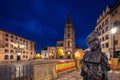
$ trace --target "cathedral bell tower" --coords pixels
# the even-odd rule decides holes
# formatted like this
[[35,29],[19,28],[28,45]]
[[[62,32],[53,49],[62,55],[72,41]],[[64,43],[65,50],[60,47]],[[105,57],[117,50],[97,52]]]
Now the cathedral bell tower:
[[74,58],[74,54],[75,44],[75,33],[74,29],[70,15],[69,13],[65,24],[64,35],[64,51],[65,53],[64,58],[65,58],[69,59]]

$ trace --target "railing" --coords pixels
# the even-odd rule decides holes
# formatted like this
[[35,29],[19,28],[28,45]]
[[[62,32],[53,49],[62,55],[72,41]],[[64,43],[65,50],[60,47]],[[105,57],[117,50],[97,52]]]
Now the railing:
[[28,65],[26,66],[15,66],[13,67],[9,66],[11,67],[7,66],[0,66],[0,80],[33,80],[33,66],[32,65]]

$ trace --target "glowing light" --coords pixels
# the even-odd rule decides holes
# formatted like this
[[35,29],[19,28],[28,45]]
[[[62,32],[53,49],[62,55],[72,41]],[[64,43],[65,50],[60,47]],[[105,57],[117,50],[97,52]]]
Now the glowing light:
[[63,55],[63,49],[60,48],[58,51],[58,55],[61,56]]

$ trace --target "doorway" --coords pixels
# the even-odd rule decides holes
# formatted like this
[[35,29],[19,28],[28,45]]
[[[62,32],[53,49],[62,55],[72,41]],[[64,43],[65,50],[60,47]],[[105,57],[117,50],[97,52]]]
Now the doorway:
[[20,61],[21,60],[20,55],[17,55],[17,61]]

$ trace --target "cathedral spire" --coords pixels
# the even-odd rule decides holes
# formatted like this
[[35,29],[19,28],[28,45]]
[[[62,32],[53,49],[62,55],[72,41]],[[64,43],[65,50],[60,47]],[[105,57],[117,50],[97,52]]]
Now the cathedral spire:
[[70,12],[68,12],[68,16],[66,22],[66,24],[72,24],[71,15],[70,17]]

